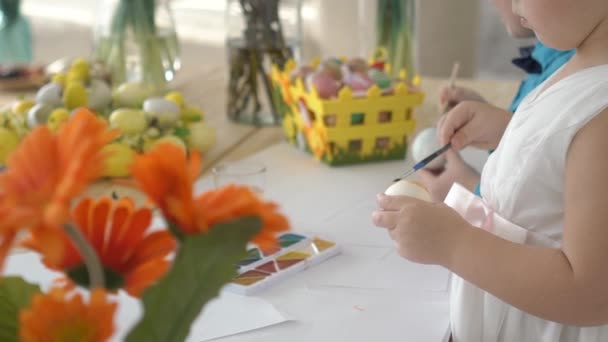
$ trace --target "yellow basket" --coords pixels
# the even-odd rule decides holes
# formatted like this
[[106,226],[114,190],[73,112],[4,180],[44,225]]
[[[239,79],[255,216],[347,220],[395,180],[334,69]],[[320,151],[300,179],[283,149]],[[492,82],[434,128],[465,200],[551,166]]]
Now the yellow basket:
[[[271,78],[273,84],[275,105],[282,118],[282,123],[287,139],[294,145],[313,154],[316,158],[329,165],[335,166],[387,160],[405,159],[408,139],[415,131],[414,109],[423,103],[425,94],[418,90],[413,92],[403,81],[397,83],[391,95],[383,94],[380,88],[375,85],[368,89],[366,96],[355,97],[349,87],[341,88],[337,98],[328,100],[320,98],[314,86],[308,91],[300,77],[293,84],[289,78],[296,65],[291,60],[282,71],[276,66],[272,67]],[[411,82],[419,90],[420,78],[415,76]],[[406,80],[406,73],[402,70],[400,80]]]

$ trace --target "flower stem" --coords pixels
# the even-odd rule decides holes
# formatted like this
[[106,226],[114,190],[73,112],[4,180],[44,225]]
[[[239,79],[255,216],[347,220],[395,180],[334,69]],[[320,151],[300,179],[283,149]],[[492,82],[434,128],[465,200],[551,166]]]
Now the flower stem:
[[77,229],[74,225],[66,224],[64,228],[66,232],[79,251],[89,274],[90,286],[91,289],[99,288],[103,288],[105,283],[103,269],[101,263],[97,254],[89,242],[83,235],[81,231]]

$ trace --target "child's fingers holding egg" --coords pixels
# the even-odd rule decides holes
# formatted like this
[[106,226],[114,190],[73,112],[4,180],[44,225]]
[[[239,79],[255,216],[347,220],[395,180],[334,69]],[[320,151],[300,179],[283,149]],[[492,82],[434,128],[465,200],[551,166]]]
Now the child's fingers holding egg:
[[397,225],[399,221],[399,217],[400,213],[399,211],[374,211],[372,214],[372,220],[375,226],[382,228],[385,228],[389,230],[393,230]]

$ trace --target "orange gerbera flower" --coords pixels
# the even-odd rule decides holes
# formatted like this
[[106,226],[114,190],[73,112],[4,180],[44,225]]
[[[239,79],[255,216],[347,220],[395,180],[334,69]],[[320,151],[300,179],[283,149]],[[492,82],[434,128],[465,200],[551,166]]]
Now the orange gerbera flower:
[[114,138],[115,133],[108,131],[106,125],[87,109],[81,109],[60,130],[57,136],[44,126],[34,129],[24,140],[17,149],[8,159],[6,171],[0,175],[0,188],[2,192],[0,200],[0,213],[3,217],[0,221],[0,233],[5,234],[0,250],[3,250],[12,244],[12,239],[6,239],[18,228],[28,228],[45,231],[48,246],[51,251],[49,257],[56,259],[61,258],[58,243],[57,228],[68,220],[70,201],[84,190],[86,186],[100,175],[103,168],[103,160],[102,147]]
[[276,235],[279,233],[288,229],[289,225],[287,218],[278,212],[278,206],[274,203],[261,201],[259,197],[247,186],[229,185],[220,189],[204,193],[195,199],[197,208],[204,210],[205,216],[204,220],[208,228],[216,224],[229,221],[239,217],[252,216],[258,216],[262,221],[263,230],[254,237],[253,242],[263,248],[269,248],[275,246],[277,242]]
[[160,144],[144,155],[136,157],[132,167],[132,174],[139,184],[141,188],[162,211],[166,219],[186,234],[194,234],[207,232],[210,227],[218,223],[227,222],[243,216],[258,216],[263,222],[262,230],[253,240],[264,247],[276,244],[275,234],[288,229],[289,225],[287,219],[277,211],[277,205],[270,202],[264,202],[247,187],[241,186],[229,186],[225,188],[203,194],[195,198],[192,192],[193,184],[200,167],[200,157],[194,153],[189,164],[184,152],[177,147],[170,144]]
[[[96,201],[88,198],[81,201],[73,211],[73,221],[81,231],[96,252],[104,269],[106,288],[112,290],[123,288],[132,295],[137,296],[164,275],[170,265],[167,256],[175,250],[176,242],[169,232],[163,230],[148,234],[153,214],[149,208],[136,209],[131,199],[125,198],[115,201],[110,198],[103,198]],[[43,238],[38,238],[38,232],[33,232],[32,236],[22,244],[39,252],[44,256],[43,261],[49,268],[65,272],[80,285],[88,286],[88,273],[79,252],[66,235],[62,235],[62,247],[65,251],[62,258],[56,261],[48,257],[48,249]]]
[[19,334],[22,342],[64,342],[68,341],[91,342],[105,342],[113,335],[115,328],[113,319],[117,308],[117,304],[109,301],[106,292],[100,288],[92,291],[87,304],[81,294],[60,288],[54,288],[47,294],[38,294],[33,297],[31,307],[20,312],[20,321]]
[[195,233],[200,221],[197,217],[197,212],[194,207],[193,190],[193,185],[200,172],[202,161],[198,153],[192,152],[189,163],[185,153],[179,148],[173,144],[165,143],[156,146],[144,155],[136,156],[131,168],[131,172],[141,188],[148,196],[153,203],[160,207],[166,219],[180,228],[187,233]]

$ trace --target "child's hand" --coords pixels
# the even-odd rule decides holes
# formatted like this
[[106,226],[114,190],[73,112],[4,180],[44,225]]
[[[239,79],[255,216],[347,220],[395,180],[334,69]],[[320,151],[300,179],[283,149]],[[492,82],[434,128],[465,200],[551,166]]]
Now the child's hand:
[[419,263],[444,265],[448,264],[459,238],[464,231],[463,227],[471,227],[456,211],[444,204],[430,203],[409,197],[397,196],[387,196],[380,193],[377,200],[380,209],[372,214],[374,224],[379,227],[387,229],[392,239],[396,242],[398,251],[401,256],[411,261]]
[[471,191],[473,191],[480,180],[480,176],[478,172],[466,163],[458,153],[450,149],[445,152],[446,162],[445,167],[439,175],[423,168],[417,172],[421,181],[429,191],[434,202],[442,202],[452,186],[456,181]]
[[443,145],[451,142],[454,149],[458,151],[469,145],[483,149],[496,149],[512,116],[510,112],[486,103],[470,101],[465,101],[458,105],[441,117],[437,125],[440,143]]
[[469,101],[486,102],[486,100],[478,93],[471,89],[467,88],[445,85],[441,87],[439,94],[439,99],[440,103],[443,108],[447,105],[448,110],[454,107],[460,103],[464,101]]

